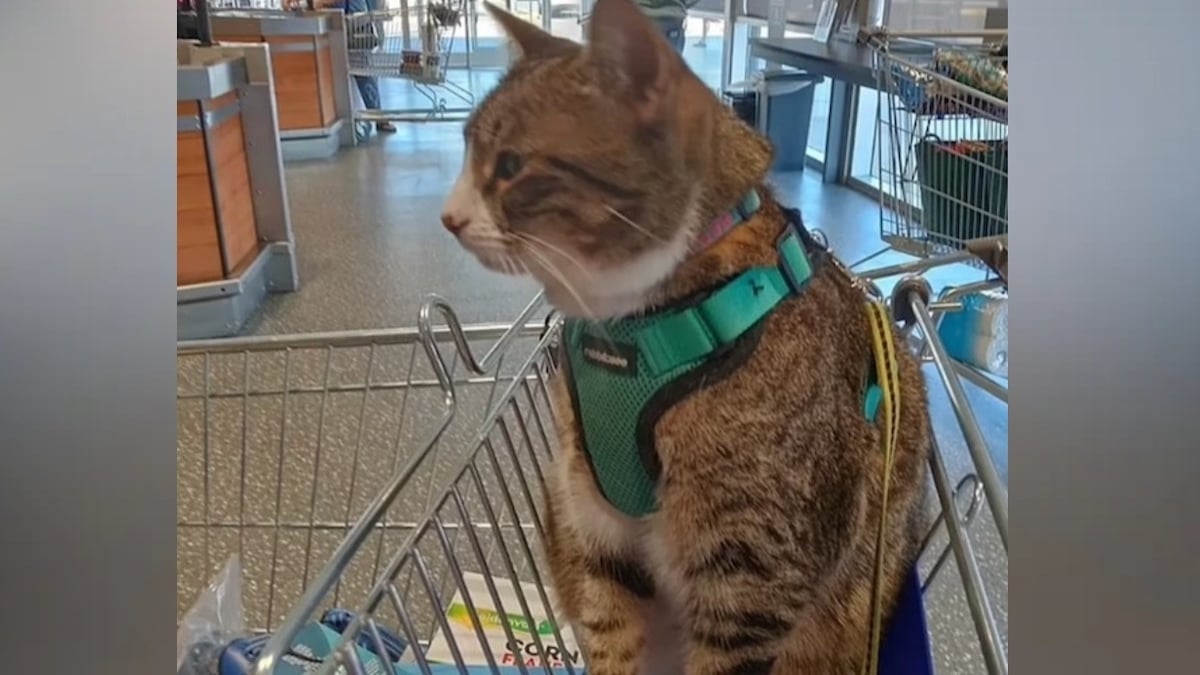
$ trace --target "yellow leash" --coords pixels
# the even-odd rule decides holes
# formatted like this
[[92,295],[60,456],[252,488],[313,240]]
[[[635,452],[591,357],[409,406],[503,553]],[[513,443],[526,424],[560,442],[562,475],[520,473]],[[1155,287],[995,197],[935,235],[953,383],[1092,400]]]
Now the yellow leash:
[[886,307],[881,301],[869,300],[867,304],[868,321],[870,325],[876,369],[876,379],[881,391],[882,423],[882,440],[884,455],[884,473],[880,504],[881,514],[877,536],[875,565],[873,583],[869,653],[864,668],[865,675],[877,675],[882,637],[884,544],[886,529],[889,492],[900,420],[900,400],[899,369],[893,323]]

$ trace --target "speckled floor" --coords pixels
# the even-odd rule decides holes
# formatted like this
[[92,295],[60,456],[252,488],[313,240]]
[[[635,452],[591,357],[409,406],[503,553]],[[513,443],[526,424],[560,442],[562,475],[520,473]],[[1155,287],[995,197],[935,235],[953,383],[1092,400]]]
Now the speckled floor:
[[[383,487],[395,468],[410,463],[441,415],[443,398],[423,354],[405,336],[382,346],[269,352],[181,358],[179,369],[179,563],[181,612],[229,553],[241,550],[245,568],[247,620],[251,627],[277,625],[306,582],[312,582],[351,522]],[[535,292],[529,283],[488,273],[467,256],[437,222],[441,203],[463,155],[460,131],[456,124],[401,125],[401,131],[327,160],[288,165],[287,176],[302,287],[298,293],[273,297],[246,331],[255,335],[412,326],[424,294],[434,290],[450,300],[465,323],[510,321]],[[444,598],[451,579],[444,543],[467,570],[504,567],[506,553],[525,580],[533,577],[524,540],[536,550],[536,528],[514,529],[512,522],[535,523],[523,490],[540,491],[539,471],[548,449],[532,411],[545,409],[538,380],[514,385],[512,377],[535,343],[529,338],[516,343],[501,366],[500,384],[468,379],[462,368],[456,368],[460,414],[396,501],[325,605],[355,606],[417,520],[434,508],[444,527],[417,536],[418,556],[399,561],[398,591],[408,599],[416,631],[427,637],[435,614],[419,570],[424,569],[436,594]],[[784,201],[801,207],[810,226],[821,227],[844,260],[852,261],[879,250],[877,205],[850,190],[822,185],[812,174],[776,176]],[[925,594],[939,673],[986,673],[953,559]],[[1007,635],[1007,560],[985,507],[974,521],[972,537],[1003,633]],[[943,390],[930,370],[933,412],[952,485],[969,470],[968,454]],[[1007,481],[1007,408],[971,386],[965,385],[1001,474]],[[476,473],[459,474],[487,408],[508,385],[516,386],[516,405],[504,409],[503,422],[488,435],[496,461],[485,452],[472,465]],[[950,269],[931,275],[935,287],[977,276],[970,269]],[[496,521],[473,541],[456,523],[488,521],[489,507]],[[435,503],[436,489],[457,479],[459,502]],[[927,572],[945,538],[939,534],[921,567]],[[872,265],[883,265],[905,258],[889,252]],[[395,611],[385,601],[382,614],[395,627]]]

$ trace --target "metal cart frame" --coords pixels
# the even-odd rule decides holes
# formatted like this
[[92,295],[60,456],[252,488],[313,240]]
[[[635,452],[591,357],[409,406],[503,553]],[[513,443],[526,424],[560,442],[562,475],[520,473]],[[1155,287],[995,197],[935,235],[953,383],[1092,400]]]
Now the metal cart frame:
[[[973,239],[1008,235],[1007,199],[1007,30],[944,33],[902,32],[873,29],[863,31],[858,38],[873,49],[878,105],[875,130],[881,146],[876,154],[879,174],[880,236],[888,246],[853,264],[855,268],[892,249],[921,258],[961,250]],[[1002,92],[986,92],[966,82],[949,65],[980,64],[1002,75]]]
[[[541,495],[556,442],[547,379],[556,371],[551,349],[561,325],[553,314],[543,316],[541,296],[530,302],[511,325],[462,326],[446,301],[430,295],[412,329],[180,342],[180,402],[196,409],[181,415],[181,458],[188,443],[204,462],[200,481],[181,478],[180,529],[202,539],[201,581],[225,561],[213,549],[253,557],[252,542],[272,549],[247,591],[268,607],[250,627],[271,633],[255,665],[256,675],[268,675],[288,653],[299,631],[325,608],[352,602],[353,615],[335,652],[315,673],[367,673],[356,643],[387,653],[382,635],[389,628],[411,645],[427,645],[433,631],[449,633],[445,611],[448,598],[458,592],[477,627],[477,605],[463,580],[466,572],[483,573],[492,604],[501,612],[532,617],[531,606],[552,607],[541,551],[544,528]],[[942,511],[926,538],[923,589],[928,589],[951,560],[957,569],[988,673],[1007,673],[1007,648],[973,548],[970,530],[979,510],[989,510],[1007,557],[1007,495],[959,377],[963,376],[1006,403],[1007,393],[983,374],[949,358],[937,337],[936,324],[962,294],[1003,283],[998,279],[951,290],[932,303],[928,284],[918,274],[933,267],[960,261],[956,254],[881,269],[860,275],[876,293],[878,278],[902,276],[889,302],[918,353],[936,368],[964,434],[974,467],[954,485],[940,451],[931,458],[933,486]],[[423,434],[404,448],[396,429],[394,469],[355,516],[357,469],[372,395],[397,395],[404,401],[422,391],[434,397],[439,414],[422,420]],[[291,521],[279,511],[287,454],[295,452],[287,432],[301,423],[288,404],[299,407],[302,396],[315,402],[317,431],[308,512]],[[257,451],[251,409],[258,399],[278,400],[280,415],[263,418],[280,429],[268,442],[277,458],[264,517],[249,506],[249,455]],[[318,480],[348,454],[352,456],[347,500],[336,504],[340,518],[320,518]],[[239,506],[218,508],[213,496],[232,489],[239,471],[224,474],[217,468],[220,438],[232,428],[232,450],[241,452]],[[303,588],[287,597],[282,588],[289,556],[280,540],[307,540],[291,557],[303,556]],[[358,430],[352,453],[322,453],[323,429],[339,425]],[[241,411],[222,433],[210,420],[221,406]],[[387,349],[404,349],[397,377],[383,372]],[[351,401],[349,424],[333,420],[337,396]],[[312,542],[331,533],[341,542],[323,557]],[[498,586],[511,584],[519,606],[503,607]],[[431,673],[422,649],[407,649],[420,673]],[[556,624],[547,641],[565,651],[562,632]],[[518,666],[522,672],[552,672],[548,666]],[[197,415],[202,419],[187,435],[182,428]],[[356,352],[357,367],[343,360],[345,352]],[[541,655],[547,646],[535,632],[533,639]],[[494,667],[498,657],[485,647],[488,665]],[[563,672],[579,673],[579,667],[567,660]],[[455,663],[462,668],[459,648],[451,645]],[[426,370],[415,356],[419,348],[428,362]]]
[[[398,79],[408,81],[416,92],[429,101],[425,108],[356,111],[355,120],[361,122],[402,121],[461,121],[474,109],[475,98],[471,90],[447,78],[458,26],[469,26],[471,10],[469,0],[400,0],[397,7],[347,15],[347,38],[350,72],[352,76]],[[458,100],[462,105],[450,106],[446,96]],[[454,21],[447,26],[442,23],[450,15]],[[365,27],[374,27],[369,31],[360,31]]]

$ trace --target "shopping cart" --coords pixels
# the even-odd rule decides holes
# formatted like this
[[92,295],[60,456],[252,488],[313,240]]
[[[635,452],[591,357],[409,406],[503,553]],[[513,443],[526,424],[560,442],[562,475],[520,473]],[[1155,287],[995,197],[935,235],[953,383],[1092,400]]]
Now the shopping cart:
[[[359,110],[355,118],[363,122],[449,120],[461,119],[473,109],[474,97],[470,89],[447,78],[448,69],[455,47],[462,41],[454,39],[470,8],[465,0],[401,0],[398,7],[346,15],[346,25],[349,71],[352,76],[397,79],[409,82],[413,90],[429,102],[428,107],[387,110]],[[454,108],[449,105],[446,94],[458,100],[463,104]]]
[[872,46],[879,97],[877,127],[882,239],[893,248],[919,257],[963,249],[970,240],[1008,235],[1007,179],[1008,175],[1007,33],[1000,31],[932,35],[898,34],[879,31],[864,35],[864,41]]
[[[261,636],[203,652],[220,663],[219,675],[297,672],[398,674],[451,672],[582,673],[586,662],[567,627],[557,623],[542,550],[546,472],[556,444],[547,381],[555,371],[553,348],[561,325],[536,297],[510,325],[461,326],[447,304],[434,295],[424,305],[413,329],[180,342],[179,349],[179,615],[211,576],[235,553],[243,563],[247,627]],[[936,318],[955,308],[956,299],[983,286],[952,290],[932,302],[927,283],[914,274],[945,262],[936,258],[863,275],[868,287],[884,276],[904,275],[892,296],[893,310],[903,319],[917,350],[936,366],[962,427],[974,463],[955,484],[940,452],[932,460],[933,486],[942,510],[924,545],[925,553],[888,632],[883,673],[931,674],[930,632],[943,645],[936,658],[961,672],[1007,673],[1004,629],[994,609],[1006,596],[1007,491],[997,473],[958,375],[965,367],[950,360],[937,339]],[[994,514],[990,544],[1004,560],[1003,577],[987,584],[972,542],[985,522],[980,512]],[[297,645],[318,624],[332,638],[322,654]],[[964,646],[961,619],[975,625],[982,650]],[[965,592],[957,594],[939,571],[958,568]],[[926,605],[937,619],[926,629]]]

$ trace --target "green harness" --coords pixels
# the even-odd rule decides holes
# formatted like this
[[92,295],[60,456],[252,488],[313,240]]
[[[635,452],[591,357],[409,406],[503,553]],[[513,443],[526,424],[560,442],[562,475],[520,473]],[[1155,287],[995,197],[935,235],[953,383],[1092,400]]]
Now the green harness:
[[[654,425],[669,408],[700,386],[700,382],[721,366],[731,348],[784,300],[801,292],[813,274],[813,267],[797,228],[799,218],[795,216],[777,242],[778,265],[750,268],[695,303],[643,315],[601,322],[572,318],[564,321],[563,344],[567,377],[584,450],[602,494],[616,509],[636,519],[655,512],[657,505],[655,490],[661,468],[654,445]],[[706,232],[710,243],[750,217],[759,207],[758,195],[752,192],[736,209]],[[877,387],[868,386],[864,411],[873,419],[879,401]]]

